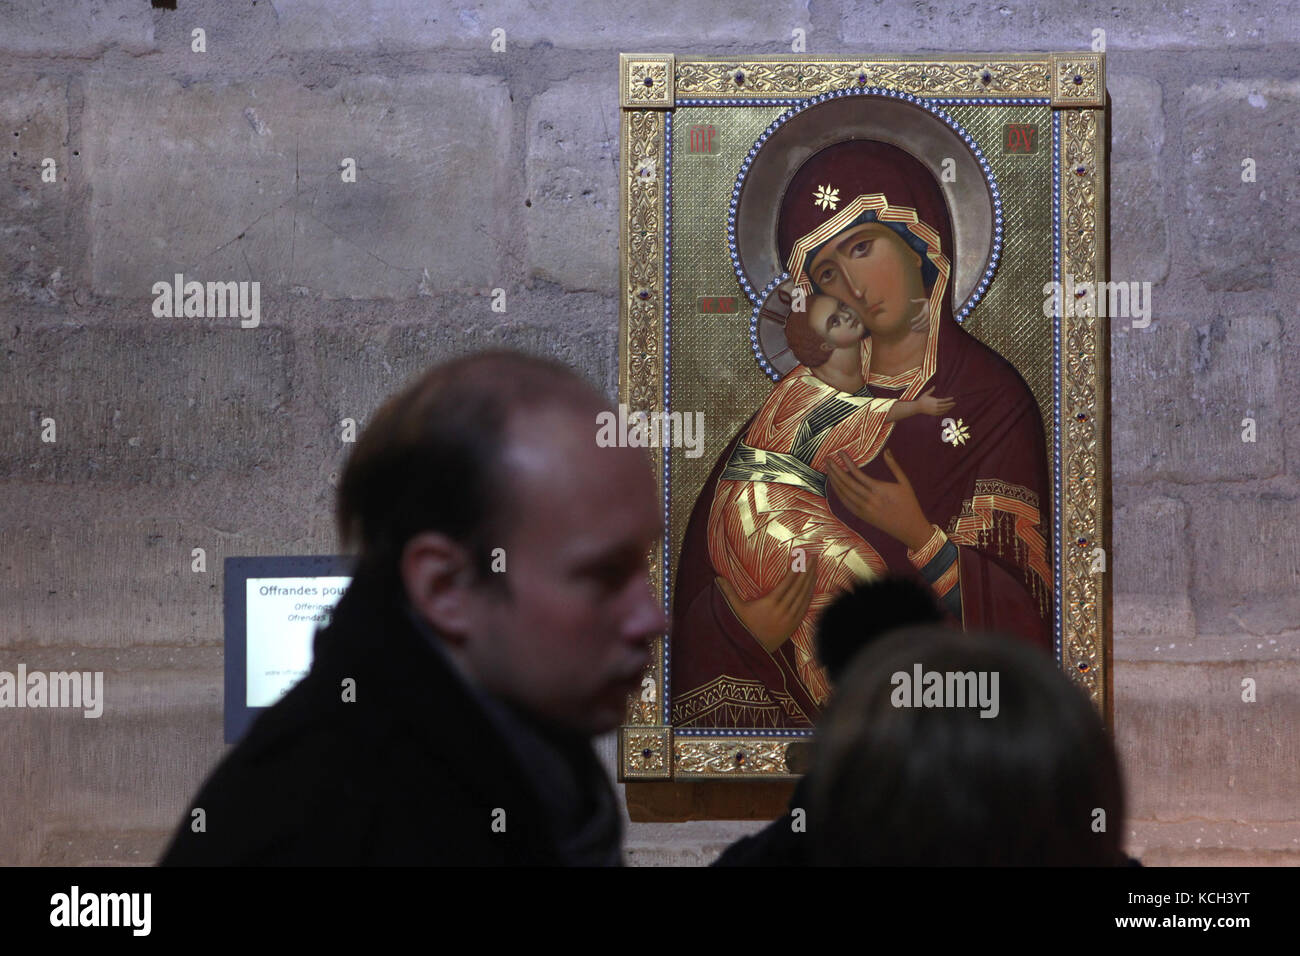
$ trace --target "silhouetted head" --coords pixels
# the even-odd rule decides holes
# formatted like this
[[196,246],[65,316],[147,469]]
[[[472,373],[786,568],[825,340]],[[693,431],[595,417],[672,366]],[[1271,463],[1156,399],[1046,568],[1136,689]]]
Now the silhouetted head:
[[807,821],[812,862],[827,865],[1121,865],[1125,809],[1119,768],[1112,741],[1091,703],[1045,654],[1013,639],[930,626],[896,631],[870,646],[850,667],[818,732]]
[[837,684],[857,654],[875,639],[894,630],[910,626],[943,623],[944,616],[931,591],[911,578],[890,576],[858,584],[851,590],[842,594],[822,612],[817,624],[816,641],[817,656],[832,684]]

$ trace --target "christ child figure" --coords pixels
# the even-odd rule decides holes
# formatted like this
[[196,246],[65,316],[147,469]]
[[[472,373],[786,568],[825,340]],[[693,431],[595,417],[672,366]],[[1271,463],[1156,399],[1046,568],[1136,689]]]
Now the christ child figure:
[[[806,312],[793,312],[786,324],[786,340],[800,363],[777,384],[752,422],[745,441],[738,444],[718,484],[709,517],[709,548],[719,585],[731,608],[770,654],[788,640],[793,644],[797,672],[813,699],[824,703],[830,688],[815,658],[813,642],[816,618],[840,591],[886,573],[886,563],[866,541],[831,512],[825,493],[825,476],[839,452],[861,464],[879,454],[895,422],[915,414],[942,416],[955,405],[952,399],[933,397],[931,389],[912,402],[874,397],[865,389],[870,356],[868,331],[857,315],[831,296],[809,295]],[[793,633],[780,634],[786,627],[752,629],[745,608],[780,585],[789,589],[788,606],[809,602]],[[792,569],[810,572],[791,576]]]

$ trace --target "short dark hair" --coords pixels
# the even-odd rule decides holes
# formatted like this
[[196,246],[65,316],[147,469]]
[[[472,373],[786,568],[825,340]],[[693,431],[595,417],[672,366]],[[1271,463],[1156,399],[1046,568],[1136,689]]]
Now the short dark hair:
[[816,648],[817,656],[832,684],[838,684],[853,659],[872,641],[882,635],[902,627],[943,623],[944,615],[930,589],[913,579],[899,576],[888,576],[859,584],[835,599],[819,616],[816,632]]
[[490,351],[437,364],[381,405],[360,437],[347,462],[338,489],[336,515],[340,539],[345,548],[359,546],[357,574],[368,573],[395,587],[399,579],[398,566],[404,546],[414,535],[429,530],[441,532],[469,549],[478,573],[489,580],[493,536],[508,526],[514,505],[510,484],[503,480],[501,464],[506,448],[508,423],[516,410],[557,404],[596,410],[608,406],[602,396],[574,371],[554,361],[511,351]]
[[[1041,651],[1007,637],[928,626],[896,631],[869,647],[847,672],[818,731],[807,830],[814,863],[837,865],[1122,865],[1125,801],[1115,745],[1091,702]],[[918,663],[924,672],[998,672],[998,715],[984,719],[978,707],[895,706],[895,673],[913,674]],[[1094,831],[1096,809],[1105,810],[1105,831]]]

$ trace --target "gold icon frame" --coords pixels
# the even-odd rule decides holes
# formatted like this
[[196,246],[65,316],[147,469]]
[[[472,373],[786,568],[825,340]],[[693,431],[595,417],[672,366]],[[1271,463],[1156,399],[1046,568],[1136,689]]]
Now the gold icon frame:
[[[791,57],[680,59],[671,54],[620,54],[620,273],[619,400],[635,411],[663,411],[684,353],[673,348],[701,326],[698,313],[680,306],[700,295],[737,298],[739,313],[710,317],[721,341],[734,334],[748,347],[748,299],[734,276],[723,282],[710,241],[726,253],[726,214],[716,215],[753,140],[742,135],[812,97],[863,87],[891,91],[941,106],[979,139],[995,175],[1012,179],[1029,157],[999,151],[993,138],[1008,122],[1037,122],[1042,133],[1037,172],[1019,192],[1003,188],[1009,217],[1019,209],[1036,224],[1021,246],[1026,260],[1050,263],[1050,272],[1034,265],[1002,300],[1022,302],[1019,323],[1000,322],[995,300],[996,279],[966,319],[966,327],[1013,362],[1032,386],[1044,412],[1055,497],[1052,511],[1058,662],[1111,722],[1111,596],[1107,571],[1110,536],[1108,331],[1091,300],[1072,303],[1049,320],[1050,354],[1025,319],[1025,296],[1042,303],[1041,284],[1068,277],[1076,284],[1107,281],[1107,118],[1104,53],[1072,52],[865,59]],[[781,779],[796,776],[806,758],[805,733],[675,731],[669,721],[668,636],[658,642],[642,691],[630,704],[619,737],[619,776],[622,781]],[[681,465],[681,450],[652,448],[667,524],[664,547],[651,554],[652,586],[669,603],[673,562],[698,484],[698,466],[671,469],[665,486],[665,454]],[[721,153],[690,154],[676,146],[685,128],[703,116],[727,132]],[[703,408],[737,426],[751,410],[701,403],[699,393],[676,408]],[[753,359],[730,370],[754,393],[772,383]],[[1008,355],[1036,335],[1032,357]],[[711,463],[720,449],[713,444],[699,460]]]

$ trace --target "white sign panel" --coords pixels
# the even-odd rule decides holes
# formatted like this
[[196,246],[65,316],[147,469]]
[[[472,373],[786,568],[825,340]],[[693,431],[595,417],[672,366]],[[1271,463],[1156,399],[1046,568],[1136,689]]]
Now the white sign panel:
[[246,673],[246,705],[250,707],[269,707],[278,701],[310,668],[314,635],[317,629],[326,625],[334,607],[350,583],[350,577],[249,578],[246,582],[247,642]]

